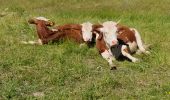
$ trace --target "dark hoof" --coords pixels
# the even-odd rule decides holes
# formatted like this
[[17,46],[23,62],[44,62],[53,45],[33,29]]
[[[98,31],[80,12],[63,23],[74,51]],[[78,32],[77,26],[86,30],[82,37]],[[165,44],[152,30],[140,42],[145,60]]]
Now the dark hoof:
[[111,70],[117,70],[117,68],[118,67],[115,66],[111,67],[110,71]]

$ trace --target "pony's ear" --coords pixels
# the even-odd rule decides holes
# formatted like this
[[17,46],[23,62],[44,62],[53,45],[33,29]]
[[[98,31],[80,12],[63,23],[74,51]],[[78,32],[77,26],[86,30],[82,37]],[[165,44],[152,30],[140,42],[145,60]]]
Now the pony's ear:
[[98,34],[97,40],[102,40],[103,36],[104,35],[100,32],[101,33],[95,33]]
[[34,19],[30,19],[29,18],[28,23],[32,24],[36,24],[35,20]]
[[50,25],[53,26],[55,25],[55,22],[50,22]]
[[103,29],[104,28],[97,28],[93,30],[93,32],[96,36],[97,41],[98,40],[101,40],[103,37],[103,33],[102,35],[103,31],[102,33]]

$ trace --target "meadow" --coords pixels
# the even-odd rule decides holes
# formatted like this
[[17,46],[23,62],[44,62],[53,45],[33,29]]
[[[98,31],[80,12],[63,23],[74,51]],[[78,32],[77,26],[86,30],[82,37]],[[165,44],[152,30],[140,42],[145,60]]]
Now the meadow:
[[[6,99],[19,100],[31,99],[46,100],[94,100],[98,99],[107,100],[117,100],[121,99],[126,100],[128,99],[133,100],[170,100],[170,23],[170,0],[0,0],[0,80],[0,100],[8,100]],[[82,23],[88,21],[95,23],[101,23],[108,20],[117,21],[121,19],[120,23],[138,29],[142,37],[146,44],[151,44],[150,55],[133,55],[136,57],[140,58],[142,62],[134,63],[127,61],[115,61],[114,63],[118,65],[118,70],[111,71],[108,64],[98,53],[95,47],[90,49],[86,46],[80,48],[79,45],[70,41],[62,41],[58,43],[40,46],[34,45],[24,45],[20,43],[20,41],[27,40],[36,40],[37,38],[35,27],[34,25],[29,25],[27,21],[28,19],[37,16],[43,16],[52,20],[58,25],[69,23]]]

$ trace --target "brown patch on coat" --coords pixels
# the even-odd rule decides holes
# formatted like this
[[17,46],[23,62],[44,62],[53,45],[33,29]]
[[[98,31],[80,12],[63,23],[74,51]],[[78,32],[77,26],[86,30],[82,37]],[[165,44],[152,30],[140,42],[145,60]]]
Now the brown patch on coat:
[[101,32],[100,32],[99,28],[103,27],[104,26],[97,24],[99,25],[93,25],[93,34],[96,34],[94,35],[98,34],[99,35],[97,39],[96,40],[96,47],[98,51],[100,54],[104,52],[106,50],[108,50],[108,47],[107,47],[103,37],[103,33]]
[[128,27],[120,25],[117,25],[118,29],[118,37],[117,38],[124,41],[124,43],[133,42],[135,41],[136,42],[135,34],[133,30],[132,32]]

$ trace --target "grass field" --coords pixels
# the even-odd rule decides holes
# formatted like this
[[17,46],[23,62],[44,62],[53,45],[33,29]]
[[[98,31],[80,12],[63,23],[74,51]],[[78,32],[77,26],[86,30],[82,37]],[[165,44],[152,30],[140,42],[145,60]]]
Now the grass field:
[[[0,0],[0,79],[0,100],[11,99],[17,100],[18,99],[26,99],[65,100],[97,99],[110,100],[125,99],[145,100],[170,100],[170,5],[170,0]],[[146,44],[152,44],[151,53],[149,56],[143,55],[133,55],[143,60],[140,62],[135,64],[127,61],[122,62],[114,61],[118,66],[118,70],[114,71],[110,71],[109,68],[108,63],[100,56],[95,48],[89,48],[85,46],[80,48],[78,44],[72,43],[70,40],[52,45],[34,46],[36,45],[24,45],[20,44],[20,40],[33,40],[37,39],[37,35],[35,33],[35,26],[27,24],[27,20],[36,16],[43,16],[49,18],[57,24],[74,23],[81,23],[87,21],[94,23],[100,23],[109,20],[117,21],[117,20],[121,19],[121,23],[128,26],[137,28]]]

